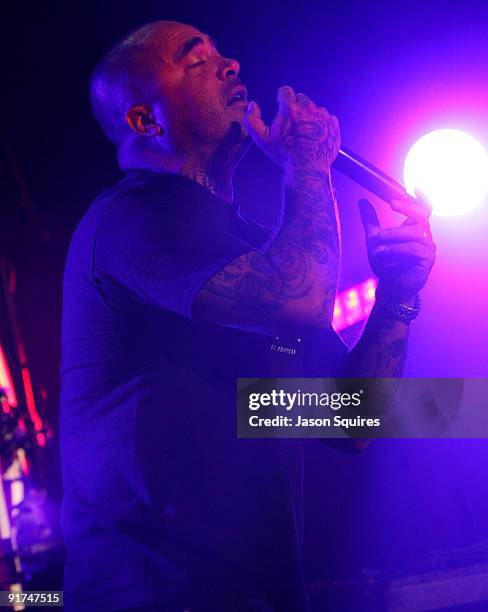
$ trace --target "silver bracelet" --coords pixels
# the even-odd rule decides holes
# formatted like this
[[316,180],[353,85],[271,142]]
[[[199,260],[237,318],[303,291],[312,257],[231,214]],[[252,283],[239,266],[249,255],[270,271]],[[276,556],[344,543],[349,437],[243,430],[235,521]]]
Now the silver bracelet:
[[395,319],[408,324],[415,319],[419,314],[422,302],[419,294],[417,294],[414,305],[413,307],[407,306],[391,299],[387,298],[382,292],[377,290],[375,294],[376,302],[381,308],[382,312]]

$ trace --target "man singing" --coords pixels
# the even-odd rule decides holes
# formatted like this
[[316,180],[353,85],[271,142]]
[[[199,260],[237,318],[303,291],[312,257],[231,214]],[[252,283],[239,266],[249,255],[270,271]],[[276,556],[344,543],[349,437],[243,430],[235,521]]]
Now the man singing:
[[[124,179],[98,196],[74,233],[65,269],[62,347],[61,447],[64,485],[63,525],[67,550],[65,573],[65,607],[69,611],[114,610],[217,612],[299,612],[309,610],[300,563],[302,450],[300,440],[236,439],[235,390],[237,377],[296,376],[401,376],[410,322],[419,311],[418,293],[426,281],[435,257],[426,207],[398,201],[393,205],[408,218],[401,227],[381,229],[374,208],[366,201],[360,203],[370,261],[379,281],[377,300],[361,339],[350,353],[330,327],[340,263],[340,237],[330,169],[340,146],[339,121],[305,95],[287,87],[279,88],[277,115],[269,126],[263,122],[257,102],[248,102],[237,61],[221,56],[210,37],[190,26],[172,22],[155,22],[140,28],[117,44],[96,67],[91,82],[92,110],[116,149]],[[232,179],[237,166],[253,140],[283,171],[282,221],[275,235],[240,215],[233,202]]]

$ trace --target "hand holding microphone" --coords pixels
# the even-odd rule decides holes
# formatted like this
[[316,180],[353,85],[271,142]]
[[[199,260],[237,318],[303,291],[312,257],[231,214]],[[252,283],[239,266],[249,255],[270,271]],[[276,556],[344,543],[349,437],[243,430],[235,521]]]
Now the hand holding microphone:
[[409,195],[403,185],[345,147],[341,147],[339,125],[337,118],[329,114],[325,108],[318,107],[303,93],[296,94],[291,87],[281,87],[278,91],[278,112],[269,127],[263,122],[258,104],[250,102],[244,121],[244,125],[255,143],[274,161],[285,169],[285,176],[297,168],[310,170],[309,176],[313,176],[316,172],[328,174],[332,165],[350,178],[390,204],[393,210],[404,214],[407,218],[400,226],[382,229],[375,209],[368,200],[360,200],[360,214],[365,230],[368,256],[372,270],[379,278],[381,290],[392,299],[406,301],[415,300],[419,290],[424,286],[435,260],[436,248],[430,231],[429,220],[432,210],[426,198],[420,194],[415,198]]
[[325,108],[317,107],[312,100],[302,93],[296,94],[291,87],[285,86],[278,89],[278,111],[272,123],[268,126],[262,120],[260,110],[256,102],[250,102],[244,121],[244,125],[255,143],[277,164],[284,167],[286,171],[295,167],[308,168],[312,171],[328,173],[332,164],[336,158],[340,147],[340,132],[337,118],[330,115]]
[[262,120],[260,109],[256,102],[250,102],[244,121],[244,125],[255,143],[278,165],[285,166],[290,160],[308,157],[309,164],[318,164],[323,170],[329,170],[332,164],[335,168],[391,205],[397,211],[398,201],[408,205],[409,216],[422,220],[422,205],[418,200],[407,193],[405,186],[388,175],[346,147],[341,146],[339,124],[337,118],[329,114],[325,108],[316,106],[305,94],[300,93],[296,94],[291,87],[285,86],[278,89],[278,112],[271,125],[267,126]]

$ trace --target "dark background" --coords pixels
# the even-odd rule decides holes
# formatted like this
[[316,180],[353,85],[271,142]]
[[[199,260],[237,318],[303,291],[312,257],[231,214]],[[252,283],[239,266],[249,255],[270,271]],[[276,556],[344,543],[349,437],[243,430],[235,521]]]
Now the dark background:
[[[138,25],[156,19],[174,19],[192,24],[215,37],[221,53],[241,61],[241,78],[268,118],[274,115],[276,88],[285,83],[305,92],[340,118],[344,143],[401,180],[403,159],[410,145],[425,132],[438,127],[456,127],[470,131],[488,147],[488,9],[480,2],[287,2],[204,2],[106,1],[24,3],[2,10],[2,95],[0,171],[0,243],[17,268],[19,309],[34,381],[48,390],[48,418],[57,428],[59,343],[62,270],[71,232],[98,191],[119,179],[114,153],[90,114],[87,91],[90,72],[98,58],[116,39]],[[363,456],[349,456],[314,445],[308,451],[306,569],[309,580],[363,575],[365,568],[406,571],[434,565],[433,552],[482,546],[488,537],[486,475],[488,451],[485,441],[425,441],[393,440],[374,443]],[[432,226],[438,245],[438,262],[424,293],[424,310],[413,330],[406,375],[414,376],[486,376],[488,370],[487,203],[472,214],[456,219],[433,218]],[[241,206],[263,223],[272,225],[278,201],[279,172],[259,151],[253,150],[242,164],[236,182]],[[344,246],[342,289],[370,276],[356,202],[363,192],[341,176],[336,176]],[[34,224],[21,206],[22,196],[11,161],[15,159],[39,222]],[[51,493],[56,500],[60,494],[57,448],[53,444],[48,464]],[[373,199],[385,224],[400,221],[385,205]]]

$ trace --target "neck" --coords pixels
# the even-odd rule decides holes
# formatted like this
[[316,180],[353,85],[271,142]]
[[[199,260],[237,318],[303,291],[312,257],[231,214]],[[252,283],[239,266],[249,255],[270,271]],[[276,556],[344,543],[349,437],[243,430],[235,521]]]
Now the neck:
[[228,202],[233,202],[233,176],[239,160],[218,153],[214,153],[206,156],[184,155],[177,156],[158,153],[156,154],[145,151],[143,155],[135,155],[131,152],[119,150],[118,158],[120,167],[124,170],[135,169],[145,169],[155,171],[182,175],[198,183],[209,190],[215,195]]
[[198,183],[206,188],[215,195],[229,203],[233,201],[233,177],[235,166],[231,167],[214,163],[210,160],[203,164],[196,163],[190,160],[179,168],[178,173]]
[[144,168],[158,172],[165,172],[183,175],[205,187],[215,195],[229,203],[233,202],[233,177],[238,164],[250,145],[250,140],[244,141],[235,138],[235,134],[231,133],[227,139],[216,147],[197,147],[177,153],[173,150],[140,148],[134,145],[120,148],[118,153],[119,163],[123,170]]

